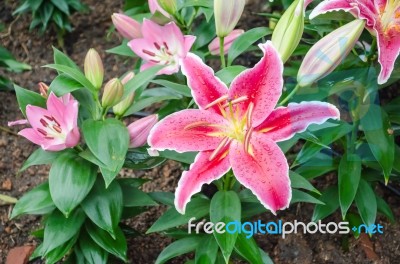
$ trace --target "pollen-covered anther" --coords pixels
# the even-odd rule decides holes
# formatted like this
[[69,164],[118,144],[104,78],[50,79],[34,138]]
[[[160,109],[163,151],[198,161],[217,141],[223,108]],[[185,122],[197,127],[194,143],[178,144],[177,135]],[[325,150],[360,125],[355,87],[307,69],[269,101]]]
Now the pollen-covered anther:
[[225,137],[220,143],[217,147],[212,153],[209,158],[209,162],[210,161],[214,159],[220,154],[221,154],[221,153],[223,149],[227,144],[231,142],[232,139],[228,137]]
[[243,96],[236,98],[232,100],[228,100],[228,101],[225,105],[221,106],[224,108],[229,106],[230,105],[234,105],[245,101],[248,100],[248,96]]
[[207,105],[206,105],[204,109],[206,110],[216,105],[225,101],[229,98],[228,95],[223,95],[225,96],[222,96],[212,102]]
[[250,145],[250,141],[252,133],[254,129],[253,127],[249,127],[247,131],[246,132],[244,140],[244,148],[246,152],[250,154],[249,149]]

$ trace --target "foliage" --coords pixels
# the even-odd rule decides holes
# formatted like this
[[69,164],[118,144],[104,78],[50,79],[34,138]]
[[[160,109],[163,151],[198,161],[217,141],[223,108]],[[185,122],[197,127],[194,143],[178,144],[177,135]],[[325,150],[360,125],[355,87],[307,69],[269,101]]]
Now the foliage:
[[[8,71],[17,72],[21,72],[25,70],[30,70],[31,68],[29,65],[16,61],[15,57],[6,49],[4,47],[0,46],[0,68],[3,68]],[[12,89],[12,84],[9,79],[5,76],[0,76],[0,90],[7,90]]]

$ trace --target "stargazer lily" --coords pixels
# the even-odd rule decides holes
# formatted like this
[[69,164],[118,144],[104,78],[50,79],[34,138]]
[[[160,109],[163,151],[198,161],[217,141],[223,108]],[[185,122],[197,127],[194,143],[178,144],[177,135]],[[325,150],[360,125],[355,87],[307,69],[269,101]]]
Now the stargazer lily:
[[394,67],[394,64],[400,52],[400,0],[325,0],[318,5],[312,12],[310,15],[310,19],[322,14],[332,11],[345,10],[343,11],[349,12],[355,17],[366,20],[366,24],[365,26],[373,35],[377,37],[378,49],[379,56],[378,60],[381,66],[381,70],[378,79],[378,83],[381,84],[386,83],[389,78]]
[[144,19],[142,26],[142,30],[143,38],[134,39],[129,42],[128,45],[137,55],[147,62],[141,66],[141,71],[156,65],[166,65],[158,74],[172,74],[179,71],[179,66],[181,61],[186,55],[192,46],[196,38],[195,36],[189,35],[184,35],[179,28],[173,21],[163,26],[159,25],[151,20]]
[[59,98],[54,95],[55,94],[51,92],[47,100],[47,109],[27,104],[26,111],[27,120],[21,120],[9,123],[9,126],[29,123],[32,127],[21,130],[18,134],[24,137],[34,143],[41,146],[44,150],[51,151],[58,151],[76,146],[79,142],[80,138],[80,134],[77,123],[78,113],[78,101],[75,100],[70,93],[67,94]]
[[291,197],[291,192],[288,163],[283,153],[276,143],[291,138],[295,133],[304,131],[311,123],[320,124],[330,118],[339,119],[339,113],[336,107],[330,104],[321,102],[314,102],[292,103],[287,106],[274,109],[282,93],[283,79],[283,64],[278,53],[270,41],[259,46],[265,54],[253,68],[244,71],[234,79],[229,90],[225,84],[215,76],[213,70],[202,62],[198,56],[189,53],[182,63],[182,73],[187,76],[188,85],[191,89],[193,97],[199,108],[184,110],[173,114],[163,119],[151,130],[148,141],[153,150],[163,150],[168,149],[180,152],[199,151],[194,162],[188,171],[183,172],[175,194],[175,206],[180,213],[184,214],[186,205],[190,200],[191,196],[200,191],[203,184],[208,184],[224,175],[232,168],[234,175],[240,183],[251,190],[265,207],[274,213],[278,210],[288,207]]

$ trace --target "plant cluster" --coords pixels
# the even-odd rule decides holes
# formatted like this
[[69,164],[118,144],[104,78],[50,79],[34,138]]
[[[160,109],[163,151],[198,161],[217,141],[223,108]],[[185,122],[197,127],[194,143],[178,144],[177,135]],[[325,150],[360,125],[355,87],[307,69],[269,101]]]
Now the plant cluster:
[[[295,203],[303,202],[316,204],[310,221],[322,220],[339,209],[345,222],[353,226],[363,223],[369,226],[375,223],[378,211],[394,222],[391,208],[376,192],[376,185],[387,186],[400,179],[400,147],[395,143],[399,122],[399,97],[384,105],[379,102],[379,91],[400,78],[395,62],[400,50],[399,19],[397,13],[400,4],[396,1],[378,2],[373,6],[366,0],[326,0],[316,4],[301,0],[294,0],[271,26],[254,28],[247,31],[235,29],[245,7],[245,0],[225,1],[205,1],[149,0],[147,6],[140,1],[132,3],[125,14],[113,14],[112,20],[116,29],[124,39],[121,45],[107,51],[136,60],[132,71],[103,83],[104,69],[98,53],[92,49],[86,55],[83,72],[66,54],[54,49],[54,64],[46,66],[58,71],[58,75],[49,86],[41,83],[41,95],[16,86],[18,103],[26,119],[9,123],[31,126],[20,131],[20,135],[40,146],[27,160],[22,170],[32,165],[51,164],[48,181],[25,194],[14,207],[12,218],[26,213],[43,215],[43,228],[34,234],[43,241],[31,258],[40,257],[53,264],[64,257],[73,263],[106,263],[110,255],[127,262],[125,237],[136,233],[120,223],[122,219],[138,215],[149,206],[167,205],[168,209],[150,228],[146,233],[159,232],[176,240],[161,252],[155,263],[164,263],[177,256],[194,251],[194,259],[188,263],[228,263],[234,257],[252,263],[271,263],[270,256],[259,247],[254,239],[243,233],[209,232],[204,228],[200,234],[187,232],[186,224],[193,219],[215,223],[244,222],[259,214],[267,212],[275,214]],[[143,170],[157,167],[167,159],[180,161],[185,167],[174,194],[165,192],[145,193],[139,189],[145,179],[117,177],[122,167]],[[123,119],[161,102],[156,114],[146,116],[126,126]],[[322,190],[317,190],[309,181],[318,178],[322,183],[327,172],[336,175],[338,179]],[[241,65],[240,56],[247,52],[258,58],[251,69]],[[220,68],[215,72],[206,62],[220,59]],[[213,194],[201,192],[205,184],[216,186]],[[296,145],[302,148],[295,154],[291,148]],[[260,15],[276,17],[276,13]]]

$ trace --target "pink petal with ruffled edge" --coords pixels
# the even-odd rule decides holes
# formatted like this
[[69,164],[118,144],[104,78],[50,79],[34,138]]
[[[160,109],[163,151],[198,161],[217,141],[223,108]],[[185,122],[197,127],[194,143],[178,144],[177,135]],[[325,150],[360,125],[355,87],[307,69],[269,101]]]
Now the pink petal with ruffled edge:
[[340,112],[334,105],[323,102],[304,102],[300,103],[291,103],[286,107],[280,107],[274,110],[263,123],[258,126],[255,130],[261,133],[264,133],[274,141],[283,141],[289,139],[294,136],[295,133],[299,133],[305,131],[308,126],[312,124],[323,124],[328,118],[336,119],[340,119]]
[[227,173],[230,169],[229,158],[221,156],[215,158],[211,161],[208,160],[213,151],[207,151],[205,152],[201,152],[197,155],[194,163],[190,167],[189,171],[184,171],[179,181],[178,186],[175,193],[175,206],[178,212],[184,215],[185,211],[186,205],[190,200],[192,196],[200,191],[203,184],[209,184],[215,180],[220,178]]
[[[378,79],[378,84],[382,84],[386,83],[390,76],[393,70],[394,66],[396,60],[399,55],[400,49],[400,32],[393,32],[393,34],[384,35],[384,33],[377,31],[378,51],[379,55],[378,60],[381,66],[381,70]],[[391,29],[394,31],[396,29]]]
[[223,117],[208,111],[192,109],[188,109],[170,115],[165,118],[156,124],[151,131],[148,139],[148,143],[153,149],[162,150],[168,149],[180,152],[215,150],[224,136],[212,135],[208,135],[211,133],[217,133],[221,131],[222,128],[206,126],[206,124],[227,125],[226,121]]
[[[183,59],[181,67],[182,73],[187,77],[187,81],[188,85],[191,89],[192,96],[198,106],[203,109],[209,104],[222,96],[227,94],[228,90],[226,86],[219,78],[214,75],[213,69],[203,63],[203,61],[196,55],[189,52],[185,59]],[[212,110],[217,113],[221,113],[217,105],[213,106],[208,109]]]
[[254,132],[251,141],[252,151],[250,156],[244,149],[243,144],[237,141],[232,142],[229,153],[230,163],[237,180],[247,188],[251,190],[265,207],[275,214],[277,210],[281,210],[288,207],[291,199],[291,191],[289,175],[289,169],[287,161],[283,153],[276,143],[264,135]]
[[249,99],[237,105],[242,110],[242,114],[246,112],[250,103],[254,103],[254,108],[252,118],[252,123],[254,127],[260,124],[271,112],[274,108],[280,97],[282,92],[283,82],[282,73],[283,75],[283,64],[277,51],[273,46],[271,41],[268,41],[264,44],[260,44],[259,47],[263,50],[264,54],[263,58],[252,68],[244,71],[235,78],[232,83],[229,92],[229,98],[232,99],[245,96]]

